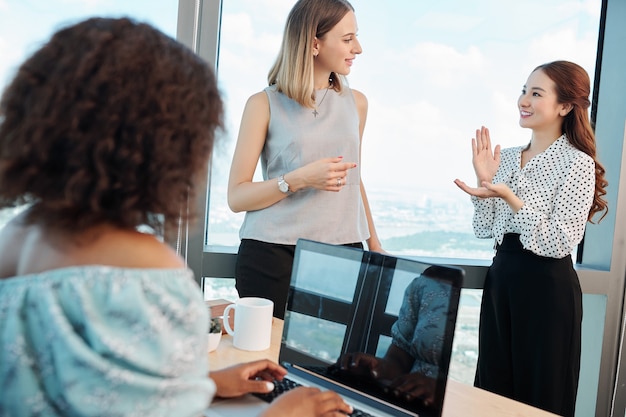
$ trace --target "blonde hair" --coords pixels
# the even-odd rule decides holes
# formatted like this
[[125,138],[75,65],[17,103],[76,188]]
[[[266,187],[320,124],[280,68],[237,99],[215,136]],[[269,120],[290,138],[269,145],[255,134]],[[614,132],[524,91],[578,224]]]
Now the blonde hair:
[[[288,16],[283,35],[283,39],[278,56],[268,75],[268,85],[276,85],[278,91],[306,107],[314,108],[314,67],[313,42],[315,37],[321,39],[350,11],[355,10],[347,0],[299,0],[293,7]],[[346,81],[345,77],[333,72],[328,79],[335,91],[341,92]]]

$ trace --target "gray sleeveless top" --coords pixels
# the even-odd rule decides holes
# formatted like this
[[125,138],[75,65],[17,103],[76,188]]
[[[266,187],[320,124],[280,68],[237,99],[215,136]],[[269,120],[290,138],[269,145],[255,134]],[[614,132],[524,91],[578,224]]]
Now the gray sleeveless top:
[[269,99],[270,119],[266,141],[260,157],[263,179],[272,179],[317,160],[330,157],[343,156],[343,161],[357,163],[357,167],[347,171],[346,184],[339,192],[325,191],[308,188],[290,194],[282,200],[264,209],[246,212],[239,234],[241,239],[252,239],[273,243],[294,245],[298,238],[303,238],[336,244],[361,242],[369,238],[368,226],[360,191],[360,158],[359,118],[352,90],[346,87],[340,95],[334,90],[317,90],[318,114],[315,118],[312,109],[303,106],[276,90],[275,85],[264,89]]

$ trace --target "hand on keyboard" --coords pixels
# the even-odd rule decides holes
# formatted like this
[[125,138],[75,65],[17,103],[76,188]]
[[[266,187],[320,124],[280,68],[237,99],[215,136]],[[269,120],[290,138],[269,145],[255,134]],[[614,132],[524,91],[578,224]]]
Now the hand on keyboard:
[[281,379],[287,374],[287,370],[274,362],[267,360],[261,360],[239,364],[231,367],[211,372],[209,376],[214,380],[217,389],[216,396],[223,398],[228,398],[240,396],[252,392],[269,392],[273,389],[272,381]]
[[281,381],[275,380],[274,383],[274,391],[265,394],[259,393],[253,393],[253,395],[267,402],[271,402],[278,396],[283,393],[299,386],[299,384],[287,378],[283,378]]
[[[288,378],[284,378],[280,381],[274,381],[275,388],[271,393],[265,394],[252,394],[268,403],[272,403],[278,397],[286,397],[281,395],[296,388],[301,387],[304,389],[312,390],[316,390],[319,394],[330,393],[340,398],[338,395],[331,391],[322,392],[314,388],[306,388]],[[352,411],[339,410],[351,417],[375,417],[370,414],[360,410],[352,408]],[[291,415],[301,415],[295,413]]]

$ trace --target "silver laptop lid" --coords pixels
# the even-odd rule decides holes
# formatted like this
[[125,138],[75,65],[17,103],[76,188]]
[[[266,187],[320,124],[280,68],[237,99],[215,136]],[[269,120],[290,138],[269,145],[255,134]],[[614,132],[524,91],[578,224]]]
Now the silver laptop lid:
[[[297,242],[279,360],[283,364],[324,381],[334,381],[325,385],[344,394],[354,394],[357,399],[383,411],[395,415],[440,416],[445,392],[460,293],[464,272],[459,268],[416,261],[343,246],[338,246],[302,239]],[[403,358],[403,366],[390,368],[382,365],[393,363],[398,354]]]

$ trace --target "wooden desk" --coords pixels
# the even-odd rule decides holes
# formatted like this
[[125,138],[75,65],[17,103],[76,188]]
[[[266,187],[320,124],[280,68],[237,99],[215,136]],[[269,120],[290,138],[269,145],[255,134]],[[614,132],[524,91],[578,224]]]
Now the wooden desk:
[[[556,417],[556,415],[481,389],[449,379],[447,385],[443,413],[443,417]],[[208,354],[210,369],[221,369],[236,364],[265,358],[278,361],[283,324],[282,320],[274,318],[273,323],[271,347],[267,350],[255,352],[244,351],[234,348],[232,344],[232,337],[227,334],[223,335],[218,349]]]

